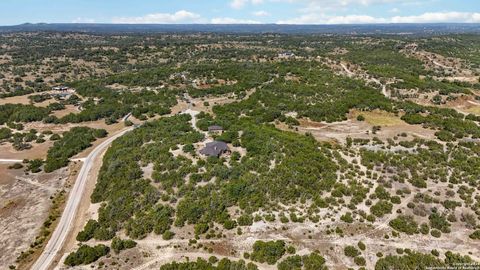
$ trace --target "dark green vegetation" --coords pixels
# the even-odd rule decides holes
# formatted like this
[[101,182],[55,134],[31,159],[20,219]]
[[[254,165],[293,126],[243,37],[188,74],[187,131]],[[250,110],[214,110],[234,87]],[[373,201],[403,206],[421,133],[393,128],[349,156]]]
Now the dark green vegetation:
[[73,127],[70,131],[63,133],[62,138],[54,143],[53,147],[49,149],[44,169],[47,172],[51,172],[67,165],[69,161],[69,158],[89,147],[96,139],[105,137],[108,133],[102,129],[95,129],[84,127]]
[[317,253],[311,253],[310,255],[298,256],[300,255],[290,256],[285,259],[278,264],[278,270],[326,270],[328,269],[325,263],[325,259]]
[[114,253],[120,253],[120,251],[128,249],[130,249],[136,246],[138,244],[134,241],[129,239],[123,240],[117,237],[114,237],[112,240],[111,248],[116,252]]
[[242,260],[238,261],[231,261],[225,258],[220,260],[218,263],[213,263],[200,258],[193,262],[189,262],[179,263],[175,262],[163,265],[160,268],[160,270],[233,270],[231,269],[240,270],[257,270],[258,268],[257,266],[251,263],[246,263]]
[[[279,79],[274,78],[272,83],[265,84],[260,91],[256,91],[249,99],[239,103],[220,107],[214,107],[214,112],[218,114],[233,113],[237,115],[243,113],[255,119],[256,122],[270,122],[276,120],[286,121],[285,113],[292,112],[297,112],[300,117],[308,117],[316,121],[326,121],[331,122],[345,120],[348,112],[352,108],[372,110],[379,108],[387,110],[393,110],[391,102],[375,89],[366,86],[360,81],[337,76],[330,70],[315,62],[293,62],[291,63],[284,63],[274,66],[274,70],[266,72],[274,72],[279,74]],[[298,81],[284,79],[287,74],[298,77]]]
[[66,258],[64,263],[69,266],[74,266],[86,264],[89,264],[108,254],[110,250],[108,246],[102,245],[97,245],[93,247],[87,245],[83,245],[75,252],[70,253]]
[[410,235],[418,233],[418,224],[417,224],[412,216],[400,216],[390,221],[389,225],[394,229],[398,231],[403,232]]
[[[180,174],[174,173],[173,168],[181,168],[181,163],[176,164],[174,159],[168,151],[172,145],[193,143],[201,139],[202,135],[193,131],[189,123],[189,116],[183,115],[149,123],[115,141],[105,156],[97,185],[92,196],[92,202],[107,201],[106,205],[101,207],[99,215],[99,226],[96,231],[113,232],[126,227],[128,236],[135,238],[141,238],[153,231],[159,235],[169,229],[173,221],[173,208],[169,205],[160,201],[161,192],[151,185],[149,180],[142,179],[142,173],[138,161],[143,160],[144,164],[163,158],[173,170],[167,173],[168,178],[163,178],[162,184],[166,184],[165,188],[176,186],[181,186]],[[145,143],[154,140],[157,142],[141,146]],[[155,166],[162,166],[161,162]],[[135,204],[142,207],[133,207]]]
[[378,270],[399,269],[406,270],[423,270],[430,269],[433,267],[445,268],[446,266],[455,267],[455,265],[473,263],[473,261],[467,256],[462,256],[453,253],[449,251],[445,253],[446,258],[442,260],[434,256],[429,254],[425,254],[409,251],[408,250],[406,255],[400,256],[389,255],[384,258],[380,258],[375,265],[375,269]]
[[260,241],[256,241],[253,246],[253,250],[250,258],[255,261],[262,263],[275,264],[285,253],[285,242],[280,240],[276,241],[272,241],[266,242]]
[[[334,185],[336,165],[331,161],[332,155],[328,149],[320,151],[315,150],[320,146],[313,138],[292,133],[281,132],[269,126],[252,125],[247,121],[236,127],[237,130],[243,129],[243,136],[234,139],[247,150],[247,156],[238,161],[230,161],[230,168],[225,165],[221,159],[211,159],[193,164],[191,160],[183,156],[174,157],[169,151],[177,145],[186,145],[194,143],[202,139],[203,135],[194,131],[190,125],[188,115],[181,115],[149,123],[124,136],[115,142],[106,154],[98,182],[92,197],[93,202],[108,202],[100,211],[99,223],[102,230],[113,231],[125,228],[129,237],[140,238],[153,231],[158,234],[164,233],[174,221],[175,225],[197,224],[197,234],[202,234],[209,230],[209,223],[214,221],[231,228],[232,219],[225,209],[238,204],[246,215],[260,208],[274,207],[276,202],[293,202],[303,198],[316,198],[319,190],[329,190]],[[153,183],[143,178],[139,163],[144,165],[154,163]],[[277,166],[272,170],[268,170],[267,160],[276,160]],[[292,173],[301,167],[305,170],[301,177],[293,177]],[[249,224],[241,220],[248,220],[248,216],[237,219],[239,225]],[[205,185],[197,186],[198,182],[209,182],[214,176],[217,180]],[[188,174],[192,174],[188,182],[183,179]],[[270,144],[262,144],[268,139]],[[141,209],[132,205],[142,205]],[[285,151],[285,156],[279,155]]]
[[477,230],[475,231],[471,234],[469,236],[470,238],[476,240],[480,240],[480,230]]
[[40,121],[47,116],[50,112],[50,110],[46,108],[37,107],[33,105],[10,104],[0,105],[0,126],[8,122],[27,122]]

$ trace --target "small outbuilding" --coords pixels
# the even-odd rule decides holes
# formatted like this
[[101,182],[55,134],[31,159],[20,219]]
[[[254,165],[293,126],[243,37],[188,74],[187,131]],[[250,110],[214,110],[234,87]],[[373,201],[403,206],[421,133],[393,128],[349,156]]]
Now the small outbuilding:
[[218,125],[213,125],[208,127],[208,132],[215,133],[222,133],[223,131],[223,127],[222,127]]
[[289,51],[285,51],[281,53],[279,53],[278,57],[281,58],[291,58],[295,57],[295,54],[293,52]]
[[69,90],[69,88],[65,86],[56,86],[51,88],[53,89],[51,90],[58,91],[65,91]]
[[204,148],[200,150],[200,153],[206,156],[213,157],[219,157],[223,154],[231,152],[228,146],[225,142],[219,141],[212,141],[214,142],[207,143],[205,147]]

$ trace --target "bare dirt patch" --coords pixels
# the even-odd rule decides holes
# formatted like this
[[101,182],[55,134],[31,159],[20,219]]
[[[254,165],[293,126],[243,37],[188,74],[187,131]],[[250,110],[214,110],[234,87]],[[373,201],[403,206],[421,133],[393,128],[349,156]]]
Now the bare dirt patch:
[[46,157],[48,149],[53,145],[52,141],[47,140],[46,142],[40,144],[32,143],[33,148],[26,150],[20,151],[16,151],[10,143],[6,143],[0,144],[0,159],[16,159],[20,160],[27,159],[43,159]]
[[75,113],[74,114],[81,112],[80,111],[77,106],[73,105],[65,105],[65,109],[57,111],[55,111],[51,114],[59,118],[63,117],[71,113]]
[[[435,138],[435,130],[426,129],[419,125],[412,125],[408,124],[392,113],[381,111],[368,111],[363,112],[352,110],[348,116],[348,120],[340,122],[329,123],[312,121],[308,119],[299,119],[300,125],[296,127],[290,128],[283,123],[276,123],[276,127],[282,130],[298,132],[302,134],[311,133],[318,141],[329,142],[346,142],[347,137],[353,138],[370,139],[377,137],[383,140],[397,136],[399,133],[404,132],[413,136],[422,138],[431,139]],[[359,121],[355,118],[361,113],[365,118],[365,121]],[[381,126],[380,130],[373,133],[373,126]]]
[[50,197],[54,194],[56,190],[61,189],[63,185],[66,181],[70,172],[69,169],[63,169],[53,173],[48,174],[44,173],[29,175],[25,175],[23,170],[12,170],[8,169],[8,165],[0,164],[0,172],[2,176],[0,183],[0,231],[2,231],[0,238],[0,268],[5,269],[10,265],[14,264],[15,260],[20,254],[21,250],[25,252],[38,234],[42,223],[46,220],[49,209],[51,205]]

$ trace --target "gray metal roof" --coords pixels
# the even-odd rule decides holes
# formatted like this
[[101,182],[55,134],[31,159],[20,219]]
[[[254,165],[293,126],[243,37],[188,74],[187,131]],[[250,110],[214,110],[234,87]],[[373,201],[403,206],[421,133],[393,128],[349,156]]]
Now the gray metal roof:
[[214,156],[218,157],[219,156],[223,153],[229,150],[228,146],[225,142],[219,141],[215,141],[206,144],[205,148],[201,149],[200,152],[202,154],[208,156],[214,157]]
[[208,127],[208,131],[222,131],[223,129],[221,126],[217,125],[213,125]]

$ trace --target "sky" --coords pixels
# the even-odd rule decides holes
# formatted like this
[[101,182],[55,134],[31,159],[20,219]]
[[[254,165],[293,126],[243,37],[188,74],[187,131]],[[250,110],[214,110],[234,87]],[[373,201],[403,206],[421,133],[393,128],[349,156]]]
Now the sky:
[[354,24],[377,23],[428,23],[447,22],[480,23],[480,0],[0,0],[0,25],[13,25],[27,23],[135,23],[181,24],[200,23],[224,24],[247,23],[311,24]]

